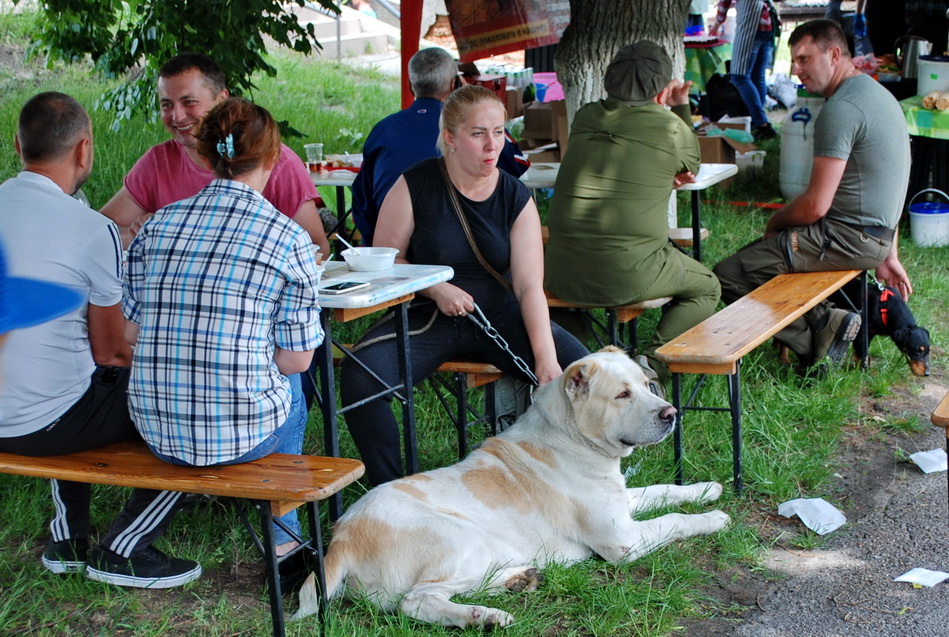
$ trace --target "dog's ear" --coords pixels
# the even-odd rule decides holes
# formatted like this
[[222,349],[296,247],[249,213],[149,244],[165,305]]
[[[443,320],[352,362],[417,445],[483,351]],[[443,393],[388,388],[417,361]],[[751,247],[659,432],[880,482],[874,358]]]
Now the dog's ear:
[[564,387],[566,395],[574,400],[578,398],[588,396],[590,380],[598,367],[593,362],[582,359],[569,366],[564,375]]

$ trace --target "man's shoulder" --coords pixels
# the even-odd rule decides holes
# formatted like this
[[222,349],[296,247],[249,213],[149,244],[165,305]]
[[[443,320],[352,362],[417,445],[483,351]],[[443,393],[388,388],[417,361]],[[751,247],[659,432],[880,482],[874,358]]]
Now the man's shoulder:
[[155,145],[148,149],[143,155],[143,157],[177,158],[185,156],[183,148],[178,142],[172,139]]
[[302,160],[296,152],[285,144],[282,143],[277,165],[274,167],[274,172],[285,170],[294,169],[300,167],[306,168],[305,167]]
[[164,170],[169,166],[174,166],[179,165],[186,156],[182,146],[174,140],[167,140],[167,141],[157,144],[148,149],[139,159],[135,164],[130,171],[130,175],[138,171],[146,171],[151,172],[157,170]]
[[391,114],[382,119],[376,126],[374,130],[385,133],[399,135],[414,135],[413,127],[428,126],[433,122],[437,124],[441,111],[442,103],[434,99],[418,100],[408,107],[404,109]]

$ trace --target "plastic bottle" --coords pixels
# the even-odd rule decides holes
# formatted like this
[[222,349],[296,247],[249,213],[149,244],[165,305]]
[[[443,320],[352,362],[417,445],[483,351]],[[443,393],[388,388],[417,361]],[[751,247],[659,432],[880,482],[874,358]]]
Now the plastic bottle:
[[812,167],[814,126],[825,99],[821,96],[811,94],[799,88],[795,107],[789,111],[781,127],[781,139],[779,185],[783,196],[789,200],[803,192],[808,186]]

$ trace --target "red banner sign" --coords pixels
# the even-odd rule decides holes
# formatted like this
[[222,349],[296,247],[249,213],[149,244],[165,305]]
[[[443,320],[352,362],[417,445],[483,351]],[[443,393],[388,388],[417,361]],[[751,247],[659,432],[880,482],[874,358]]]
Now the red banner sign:
[[569,0],[446,0],[450,23],[459,51],[461,61],[468,62],[503,53],[557,43],[570,19]]

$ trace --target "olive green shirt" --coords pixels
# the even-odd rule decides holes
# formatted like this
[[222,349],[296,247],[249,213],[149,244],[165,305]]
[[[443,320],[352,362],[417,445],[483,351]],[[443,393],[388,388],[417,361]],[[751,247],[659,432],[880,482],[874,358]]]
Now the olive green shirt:
[[690,127],[688,106],[676,107],[673,112],[656,103],[633,107],[612,98],[584,105],[575,116],[565,157],[559,171],[548,219],[550,237],[545,256],[545,289],[564,301],[599,306],[613,306],[640,300],[640,294],[653,283],[667,258],[661,253],[668,244],[667,210],[675,174],[688,170],[697,174],[700,163],[700,149],[697,137]]

